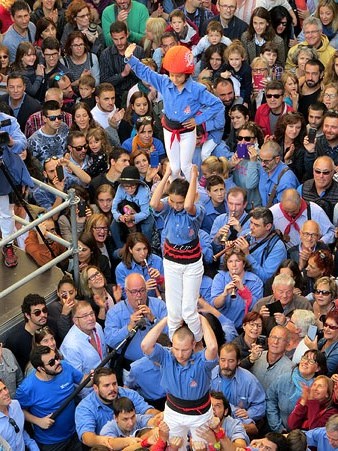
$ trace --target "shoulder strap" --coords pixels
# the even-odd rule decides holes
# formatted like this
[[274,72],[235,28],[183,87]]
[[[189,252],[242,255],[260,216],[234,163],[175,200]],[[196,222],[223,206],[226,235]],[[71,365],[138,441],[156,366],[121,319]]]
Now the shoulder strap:
[[276,233],[275,231],[268,233],[267,237],[260,242],[256,244],[253,248],[250,249],[250,253],[252,253],[259,248],[268,241],[272,238],[272,236],[276,235]]
[[278,186],[283,175],[288,171],[289,171],[289,167],[287,166],[279,173],[277,182],[274,186],[269,196],[268,201],[266,207],[269,208],[273,205],[273,201],[275,197],[277,189]]
[[307,219],[310,220],[311,220],[311,209],[310,202],[307,202]]

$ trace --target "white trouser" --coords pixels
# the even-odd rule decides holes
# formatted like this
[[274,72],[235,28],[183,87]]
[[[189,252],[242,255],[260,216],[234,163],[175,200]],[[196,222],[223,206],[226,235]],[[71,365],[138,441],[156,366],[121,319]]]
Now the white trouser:
[[193,155],[196,147],[196,128],[190,132],[180,133],[180,142],[176,137],[171,145],[172,132],[169,131],[163,128],[164,136],[164,140],[166,151],[170,163],[171,171],[172,169],[171,181],[179,177],[181,170],[188,181],[190,181],[192,162]]
[[182,264],[173,262],[165,258],[163,260],[165,283],[165,292],[168,315],[168,326],[170,339],[177,328],[180,328],[183,319],[193,334],[197,342],[201,340],[203,335],[202,332],[197,306],[203,274],[202,256],[197,262],[188,264]]
[[15,229],[14,228],[15,224],[13,214],[13,209],[10,203],[9,202],[9,196],[7,195],[1,195],[0,198],[0,228],[3,240],[9,236],[14,233]]
[[202,162],[211,155],[212,151],[214,150],[217,145],[213,140],[214,139],[208,139],[207,141],[203,143],[201,150],[201,158]]
[[207,424],[209,420],[213,419],[213,415],[212,406],[206,413],[199,415],[189,415],[183,414],[176,412],[166,405],[165,406],[163,421],[168,425],[170,430],[169,433],[170,437],[183,437],[183,444],[180,450],[186,451],[187,440],[187,436],[190,431],[192,441],[193,440],[198,441],[203,441],[196,433],[196,429],[202,426]]

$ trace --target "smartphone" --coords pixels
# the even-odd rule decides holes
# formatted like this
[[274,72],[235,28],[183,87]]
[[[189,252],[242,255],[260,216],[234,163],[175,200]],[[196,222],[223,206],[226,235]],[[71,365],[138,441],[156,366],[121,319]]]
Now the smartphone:
[[318,129],[313,128],[309,128],[308,137],[309,144],[310,143],[314,143],[315,141],[317,130]]
[[150,164],[151,168],[157,168],[159,165],[159,155],[157,151],[154,151],[150,153]]
[[85,217],[86,211],[86,202],[84,200],[80,200],[80,202],[78,204],[78,216],[81,217]]
[[60,183],[64,178],[64,173],[63,166],[59,165],[57,166],[56,167],[56,171],[57,177]]
[[311,341],[314,341],[316,337],[317,333],[317,326],[313,325],[310,325],[307,332],[307,335]]
[[277,301],[270,304],[267,304],[266,307],[268,308],[270,315],[270,316],[274,316],[274,313],[284,313],[284,311],[281,303],[280,300],[277,300]]
[[262,346],[264,348],[266,347],[266,343],[267,337],[264,335],[259,335],[256,341],[256,344]]
[[254,74],[253,77],[253,84],[256,89],[264,89],[264,86],[262,82],[264,78],[264,75],[262,74]]
[[246,143],[238,143],[237,146],[237,150],[236,150],[238,158],[240,158],[249,159],[248,146],[248,144]]

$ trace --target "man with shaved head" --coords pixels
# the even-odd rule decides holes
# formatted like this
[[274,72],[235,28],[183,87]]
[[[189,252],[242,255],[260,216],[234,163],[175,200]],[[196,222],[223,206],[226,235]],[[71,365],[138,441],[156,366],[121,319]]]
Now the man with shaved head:
[[275,228],[280,230],[283,233],[287,248],[291,248],[300,244],[300,229],[304,222],[310,219],[314,220],[320,225],[321,239],[324,243],[328,244],[334,242],[334,227],[330,220],[322,208],[312,201],[306,202],[295,189],[286,189],[281,196],[281,201],[277,204],[273,205],[270,209],[273,215]]
[[313,220],[308,220],[301,226],[300,233],[300,244],[288,249],[288,257],[293,260],[299,263],[299,266],[301,270],[307,266],[308,260],[312,252],[323,249],[328,249],[327,245],[321,241],[321,232],[319,224]]
[[335,173],[335,165],[332,158],[328,156],[320,156],[315,161],[313,167],[313,178],[306,181],[297,189],[305,201],[309,202],[310,201],[314,202],[322,208],[328,216],[331,221],[333,220],[334,207],[338,201],[338,182],[333,178]]

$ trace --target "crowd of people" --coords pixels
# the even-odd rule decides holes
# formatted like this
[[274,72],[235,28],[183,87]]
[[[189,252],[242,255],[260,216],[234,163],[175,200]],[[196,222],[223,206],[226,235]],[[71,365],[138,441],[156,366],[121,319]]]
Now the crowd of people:
[[[71,187],[75,192],[78,265],[72,256],[58,264],[64,274],[56,289],[57,299],[49,304],[38,293],[27,293],[21,305],[24,322],[0,346],[0,448],[14,451],[129,450],[192,450],[201,451],[255,449],[291,451],[313,449],[329,451],[338,449],[338,306],[337,302],[338,172],[338,8],[335,0],[215,0],[97,0],[9,0],[0,5],[0,143],[3,163],[0,167],[0,223],[3,261],[9,275],[20,263],[19,248],[41,267],[67,250],[53,235],[72,242],[72,209],[56,210],[50,218],[14,241],[10,236],[23,226],[15,217],[28,221],[61,205]],[[50,191],[33,179],[44,181]]]

